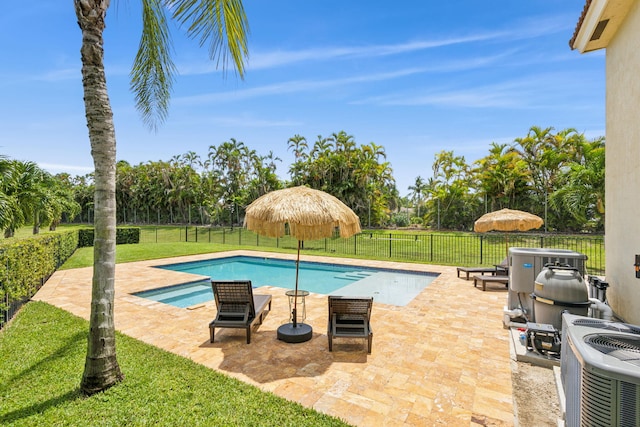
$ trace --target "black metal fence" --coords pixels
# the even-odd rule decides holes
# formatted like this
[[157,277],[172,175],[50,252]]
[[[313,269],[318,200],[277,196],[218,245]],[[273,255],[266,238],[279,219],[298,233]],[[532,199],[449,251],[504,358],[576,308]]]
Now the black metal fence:
[[[30,299],[44,284],[49,277],[44,277],[39,279],[32,289],[32,293],[30,295],[17,299],[11,299],[6,292],[0,300],[1,304],[0,305],[0,331],[9,322],[23,305],[27,303]],[[0,279],[0,287],[5,285]]]
[[[433,264],[466,266],[499,264],[506,256],[508,247],[550,248],[571,250],[587,255],[586,271],[592,275],[604,276],[605,272],[604,236],[577,236],[542,234],[504,233],[471,234],[449,233],[422,233],[418,234],[379,232],[365,232],[346,239],[337,237],[302,242],[303,253],[312,254],[341,255],[365,258],[428,263]],[[271,238],[262,236],[242,228],[205,227],[187,226],[183,227],[169,226],[145,226],[141,228],[140,243],[160,243],[183,242],[213,243],[244,247],[297,249],[297,241],[289,236],[281,238]],[[0,310],[0,329],[28,299],[21,301],[5,301],[7,310]],[[46,279],[40,281],[40,287]]]
[[[571,250],[587,255],[587,271],[593,275],[604,275],[605,263],[604,240],[603,236],[579,236],[544,234],[506,233],[465,234],[457,233],[415,233],[365,232],[346,239],[337,237],[303,242],[304,253],[332,254],[368,258],[428,263],[433,264],[468,266],[473,265],[491,265],[501,263],[506,256],[508,247],[546,248]],[[140,243],[185,242],[195,242],[225,244],[237,246],[251,246],[261,248],[297,249],[297,241],[289,236],[278,238],[264,237],[243,228],[203,227],[190,226],[180,227],[159,227],[143,227],[140,236]]]

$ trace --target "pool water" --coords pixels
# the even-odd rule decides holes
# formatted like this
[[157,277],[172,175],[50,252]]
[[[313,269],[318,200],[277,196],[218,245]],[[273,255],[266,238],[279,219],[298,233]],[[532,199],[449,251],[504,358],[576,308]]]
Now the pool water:
[[[406,305],[437,277],[436,273],[410,272],[301,261],[299,267],[298,289],[303,289],[313,293],[352,296],[372,296],[376,302],[402,306]],[[156,267],[175,271],[186,272],[208,277],[215,280],[251,280],[253,287],[272,286],[294,290],[296,269],[295,261],[242,256],[167,265]],[[210,280],[206,279],[178,285],[136,293],[135,295],[180,307],[188,307],[213,300],[213,296]]]

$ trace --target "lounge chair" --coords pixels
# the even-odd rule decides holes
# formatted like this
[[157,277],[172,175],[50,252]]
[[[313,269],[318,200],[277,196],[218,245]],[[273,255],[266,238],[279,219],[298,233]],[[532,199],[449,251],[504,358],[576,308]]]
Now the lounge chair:
[[509,277],[504,275],[477,275],[473,277],[474,281],[474,287],[477,287],[478,282],[481,282],[482,286],[482,290],[485,292],[487,283],[496,283],[503,284],[508,287]]
[[505,258],[501,263],[495,266],[491,267],[457,267],[457,277],[460,277],[461,272],[466,273],[466,280],[470,280],[470,274],[492,275],[493,276],[498,275],[502,275],[508,272],[508,258]]
[[371,353],[373,333],[370,324],[370,320],[373,303],[373,297],[357,297],[335,296],[330,295],[328,298],[328,309],[329,313],[328,324],[328,337],[329,351],[332,351],[333,339],[338,337],[347,338],[365,338],[367,341],[367,353]]
[[214,343],[214,336],[215,328],[241,328],[246,330],[246,336],[247,344],[249,344],[251,339],[251,329],[256,325],[260,325],[266,315],[271,309],[271,295],[253,295],[251,281],[220,281],[212,280],[212,287],[215,299],[217,310],[216,318],[209,324],[210,332],[210,342]]

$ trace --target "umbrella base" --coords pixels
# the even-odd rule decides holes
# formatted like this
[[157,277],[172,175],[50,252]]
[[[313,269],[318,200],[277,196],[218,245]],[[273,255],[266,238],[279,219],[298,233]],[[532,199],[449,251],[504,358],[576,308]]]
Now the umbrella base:
[[312,329],[310,325],[302,323],[298,323],[295,328],[293,323],[289,323],[280,326],[277,331],[277,337],[278,339],[288,343],[299,343],[309,341],[312,337]]

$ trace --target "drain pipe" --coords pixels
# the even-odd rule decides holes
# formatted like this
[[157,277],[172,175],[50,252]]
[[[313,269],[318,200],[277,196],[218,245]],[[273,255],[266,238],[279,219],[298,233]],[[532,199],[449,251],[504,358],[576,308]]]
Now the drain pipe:
[[520,297],[520,293],[517,294],[518,300],[518,307],[511,309],[504,305],[503,312],[503,324],[505,328],[516,326],[520,327],[523,323],[516,322],[512,322],[512,319],[523,319],[528,323],[527,310],[523,307],[522,301]]
[[508,315],[511,319],[521,317],[523,317],[524,313],[522,309],[521,308],[517,308],[513,309],[510,310],[505,307],[504,310],[504,314]]
[[610,306],[596,298],[588,298],[591,303],[590,310],[591,308],[591,317],[596,318],[595,313],[597,312],[598,316],[596,317],[605,320],[612,320],[613,316],[613,312]]

